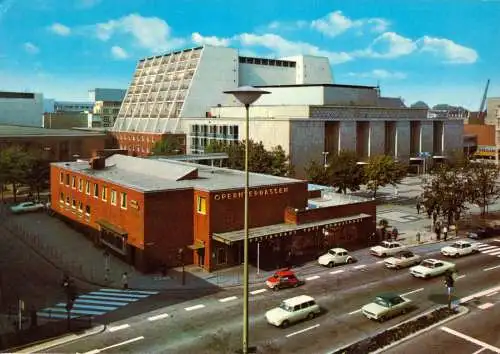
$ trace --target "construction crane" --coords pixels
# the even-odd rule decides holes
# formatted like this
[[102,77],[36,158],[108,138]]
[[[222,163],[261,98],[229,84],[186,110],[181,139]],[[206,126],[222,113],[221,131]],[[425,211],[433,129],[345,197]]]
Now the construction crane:
[[489,89],[490,79],[488,79],[486,84],[482,99],[478,113],[478,119],[481,121],[486,115],[486,104],[488,89]]

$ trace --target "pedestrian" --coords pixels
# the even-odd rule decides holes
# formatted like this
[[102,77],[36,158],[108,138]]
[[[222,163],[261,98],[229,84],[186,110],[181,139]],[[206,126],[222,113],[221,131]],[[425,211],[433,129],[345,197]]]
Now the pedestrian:
[[421,205],[419,200],[416,204],[417,214],[420,214]]
[[419,244],[421,240],[421,236],[420,232],[417,232],[416,235],[416,242]]
[[437,220],[437,217],[438,215],[436,211],[434,211],[433,214],[433,224],[436,224]]
[[126,290],[128,289],[128,276],[127,272],[124,272],[122,275],[122,281],[123,289]]
[[448,229],[446,225],[445,224],[443,228],[442,232],[443,230],[444,241],[448,241],[447,240]]

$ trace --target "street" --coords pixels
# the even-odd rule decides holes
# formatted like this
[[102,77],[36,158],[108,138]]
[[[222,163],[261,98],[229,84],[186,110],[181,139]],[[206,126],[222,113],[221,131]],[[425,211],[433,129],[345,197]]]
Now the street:
[[[264,284],[250,287],[250,344],[263,352],[326,353],[412,317],[437,305],[447,303],[442,277],[428,280],[413,279],[406,269],[395,271],[386,269],[378,258],[372,257],[364,250],[355,264],[331,269],[318,266],[316,275],[307,277],[305,286],[273,292],[266,289]],[[51,349],[58,352],[98,353],[104,351],[108,352],[189,353],[219,353],[240,348],[241,316],[241,289],[227,289],[216,294],[157,309],[110,324],[106,332]],[[497,285],[500,268],[500,258],[488,252],[451,260],[456,263],[459,273],[455,288],[454,296],[460,298]],[[268,324],[263,316],[266,310],[278,305],[282,300],[301,294],[312,295],[323,309],[323,314],[315,319],[296,324],[287,329],[276,328]],[[409,297],[418,308],[414,311],[381,324],[367,320],[358,310],[376,295],[384,292],[395,292]],[[437,253],[444,243],[413,247],[413,251],[427,257],[444,258]],[[488,251],[500,245],[500,240],[488,240],[483,247]]]

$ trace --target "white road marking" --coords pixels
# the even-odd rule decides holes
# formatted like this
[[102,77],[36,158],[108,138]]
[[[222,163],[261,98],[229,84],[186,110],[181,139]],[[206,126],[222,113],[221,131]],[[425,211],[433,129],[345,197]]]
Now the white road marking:
[[492,303],[483,303],[485,304],[478,305],[478,308],[483,309],[481,310],[487,309],[495,305]]
[[186,311],[191,311],[203,308],[206,306],[202,304],[197,304],[199,305],[195,305],[190,307],[185,308]]
[[83,354],[96,354],[106,350],[114,348],[128,344],[144,339],[144,336],[140,336],[126,341],[115,344],[104,348],[92,350]]
[[321,277],[317,275],[313,276],[312,276],[305,279],[306,280],[308,280],[306,281],[318,279]]
[[154,321],[162,319],[169,317],[170,316],[166,313],[157,315],[149,317],[148,316],[148,321]]
[[316,324],[316,325],[311,326],[307,328],[294,332],[287,335],[286,334],[286,338],[292,337],[293,336],[307,331],[318,327],[320,326],[320,324]]
[[495,347],[486,343],[469,336],[444,326],[440,329],[448,333],[456,336],[463,339],[487,349],[496,353],[500,353],[500,348]]
[[352,315],[358,313],[362,311],[363,310],[359,309],[358,310],[350,312],[347,314]]
[[500,255],[500,249],[499,249],[494,252],[489,254],[495,256]]
[[465,275],[459,275],[461,276],[457,276],[456,279],[461,279],[467,276]]
[[224,303],[230,301],[236,300],[237,298],[237,296],[230,296],[232,297],[228,297],[220,299],[219,298],[219,302]]
[[128,324],[124,324],[122,325],[111,327],[109,327],[108,330],[109,332],[113,332],[128,328],[131,326]]
[[482,246],[478,247],[478,249],[480,252],[484,252],[482,251],[490,249],[494,249],[498,248],[498,246],[484,245],[486,246]]
[[344,270],[338,270],[330,272],[330,274],[339,274],[344,272]]
[[459,303],[464,303],[474,299],[475,298],[481,297],[486,295],[486,296],[495,292],[496,292],[500,291],[500,286],[498,286],[496,287],[484,290],[480,292],[473,294],[470,295],[459,300]]
[[495,239],[492,241],[496,242],[500,242],[500,239]]
[[381,264],[385,262],[384,260],[380,260],[382,261],[377,261],[376,264]]
[[481,253],[483,253],[487,254],[500,251],[500,248],[498,247],[493,248],[495,249],[484,250],[486,251],[481,251]]
[[355,266],[352,268],[357,269],[361,269],[366,267],[366,265],[357,265],[359,266]]
[[251,291],[250,294],[254,295],[265,292],[268,290],[266,289],[259,289],[257,290]]
[[471,354],[478,354],[487,349],[484,347],[479,349],[473,353]]
[[402,296],[406,296],[414,293],[419,292],[424,290],[424,288],[420,288],[403,294],[400,295]]
[[495,269],[500,268],[500,265],[498,265],[496,266],[483,269],[483,271],[487,271]]
[[485,296],[490,297],[498,294],[500,292],[497,291],[495,292],[494,292]]

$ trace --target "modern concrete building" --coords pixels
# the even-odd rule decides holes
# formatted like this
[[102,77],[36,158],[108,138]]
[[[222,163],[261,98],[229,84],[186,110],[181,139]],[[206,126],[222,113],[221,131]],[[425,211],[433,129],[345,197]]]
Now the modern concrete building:
[[38,93],[16,92],[12,92],[0,91],[0,124],[5,124],[21,126],[42,127],[43,121],[44,102],[42,94]]
[[487,100],[487,114],[485,118],[485,124],[493,125],[497,125],[497,121],[500,117],[500,97],[488,97]]
[[[93,127],[98,126],[105,128],[109,128],[113,127],[121,106],[122,101],[96,101],[93,109],[92,118],[89,122]],[[100,123],[98,124],[98,120]]]
[[93,102],[104,101],[109,101],[122,102],[125,97],[126,93],[126,89],[120,89],[100,88],[96,88],[89,91],[89,101]]
[[47,129],[63,129],[80,128],[84,128],[88,127],[88,112],[64,111],[59,111],[52,113],[44,113],[43,118],[43,127]]

